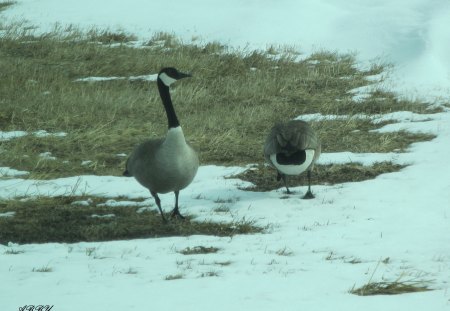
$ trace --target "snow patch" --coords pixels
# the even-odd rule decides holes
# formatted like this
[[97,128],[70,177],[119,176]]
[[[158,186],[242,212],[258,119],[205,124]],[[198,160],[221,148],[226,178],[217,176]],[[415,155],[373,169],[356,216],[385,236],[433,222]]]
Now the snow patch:
[[97,204],[97,206],[102,207],[106,206],[107,207],[117,207],[134,206],[138,207],[139,206],[144,206],[148,205],[148,202],[140,202],[125,200],[121,201],[117,201],[113,199],[110,199],[105,202],[106,203]]
[[41,158],[44,160],[56,160],[56,157],[52,156],[52,153],[50,152],[43,152],[45,153],[40,153],[39,156]]
[[14,169],[7,167],[0,167],[0,177],[17,177],[22,176],[29,175],[29,172],[25,171],[22,171]]
[[89,198],[90,199],[85,200],[81,200],[75,201],[72,202],[71,205],[88,206],[92,205],[93,201],[93,200]]
[[[29,135],[30,135],[30,133],[25,131],[0,131],[0,141],[7,141],[16,138],[23,137]],[[63,132],[50,133],[44,130],[41,130],[33,132],[31,134],[37,137],[46,137],[48,136],[63,137],[67,136],[67,133]]]
[[28,135],[28,133],[24,131],[10,131],[6,132],[4,131],[0,131],[0,141],[5,141],[10,140],[14,138],[22,137]]
[[9,211],[11,212],[6,212],[0,213],[0,217],[2,217],[7,218],[12,217],[17,213],[13,211]]
[[124,77],[117,77],[113,76],[109,77],[92,77],[80,78],[73,81],[75,82],[101,82],[106,81],[123,80],[127,80],[134,81],[138,80],[147,81],[156,81],[158,76],[157,74],[151,74],[147,75],[134,76]]
[[91,215],[91,218],[113,218],[117,215],[113,214],[108,214],[102,215],[95,214]]

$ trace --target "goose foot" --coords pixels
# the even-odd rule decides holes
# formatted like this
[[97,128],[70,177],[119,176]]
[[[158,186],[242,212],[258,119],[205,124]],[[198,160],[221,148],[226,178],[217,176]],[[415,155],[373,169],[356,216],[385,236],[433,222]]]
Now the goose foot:
[[162,214],[161,213],[162,218],[162,222],[165,224],[169,223],[168,222],[167,218]]
[[301,198],[306,199],[311,199],[315,198],[315,197],[311,191],[309,189],[306,194]]
[[186,219],[183,215],[182,216],[177,208],[176,208],[172,210],[171,214],[171,218],[179,219],[184,220]]

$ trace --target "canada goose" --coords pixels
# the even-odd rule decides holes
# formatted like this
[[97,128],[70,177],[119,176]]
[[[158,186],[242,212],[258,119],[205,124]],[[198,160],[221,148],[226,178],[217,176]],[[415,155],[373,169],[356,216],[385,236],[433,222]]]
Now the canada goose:
[[175,196],[175,206],[171,213],[172,217],[185,218],[179,213],[178,202],[179,192],[190,184],[195,176],[199,165],[198,157],[195,151],[186,141],[184,135],[173,106],[169,90],[169,86],[176,81],[191,76],[190,74],[183,73],[174,68],[162,68],[157,77],[157,84],[160,96],[167,115],[168,125],[168,131],[165,138],[147,140],[136,147],[127,160],[124,176],[134,176],[137,181],[143,186],[149,189],[151,194],[154,198],[162,217],[164,221],[166,221],[158,194],[162,194],[170,192],[174,192]]
[[291,193],[287,184],[287,175],[298,175],[307,170],[308,184],[308,190],[303,198],[308,199],[315,198],[311,191],[311,172],[317,159],[320,155],[321,151],[321,146],[320,141],[315,132],[306,121],[296,120],[292,120],[285,123],[278,123],[273,126],[266,140],[264,147],[264,154],[267,162],[278,170],[277,180],[282,179],[287,190],[287,193]]

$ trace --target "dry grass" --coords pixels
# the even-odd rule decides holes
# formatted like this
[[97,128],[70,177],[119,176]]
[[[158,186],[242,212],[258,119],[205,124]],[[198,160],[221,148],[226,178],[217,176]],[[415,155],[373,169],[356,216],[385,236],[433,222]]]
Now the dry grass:
[[90,198],[92,203],[88,206],[71,204],[74,202],[88,199],[83,197],[40,197],[36,199],[0,201],[0,212],[15,211],[14,217],[0,217],[0,244],[7,244],[8,242],[23,243],[66,242],[118,240],[140,238],[150,238],[168,236],[206,235],[227,236],[263,232],[264,229],[256,226],[250,221],[236,221],[228,223],[203,222],[191,221],[188,215],[186,221],[172,221],[168,223],[163,223],[157,210],[138,213],[138,206],[126,206],[114,207],[101,205],[107,199],[95,198]]
[[[354,182],[372,179],[381,174],[398,171],[406,166],[399,165],[388,162],[380,162],[370,166],[365,166],[358,163],[344,164],[320,165],[316,165],[312,177],[312,184],[329,185],[346,182]],[[282,182],[276,180],[276,170],[266,165],[260,164],[249,169],[235,176],[230,176],[230,178],[238,178],[242,180],[251,182],[254,185],[243,189],[245,190],[256,191],[269,191],[284,187]],[[288,181],[289,187],[306,186],[308,182],[305,174],[298,176],[289,176]]]
[[220,249],[216,247],[194,246],[196,247],[188,247],[184,249],[178,252],[184,255],[193,255],[204,254],[217,253]]
[[354,287],[348,292],[361,296],[384,295],[395,295],[400,294],[421,292],[433,290],[428,287],[431,282],[422,280],[401,280],[405,277],[402,275],[394,281],[384,281],[376,282],[372,281],[373,278],[378,268],[381,263],[388,264],[391,258],[387,257],[385,259],[378,261],[377,265],[373,271],[369,280],[366,284],[359,288]]
[[400,294],[422,292],[426,291],[430,291],[433,289],[428,288],[428,286],[422,282],[408,282],[395,281],[391,282],[372,282],[365,285],[359,288],[354,288],[349,292],[360,296],[381,295],[396,295]]
[[51,267],[47,266],[43,266],[39,268],[34,268],[33,267],[32,272],[37,272],[46,273],[53,272],[53,269]]
[[24,253],[24,251],[15,249],[10,249],[6,250],[3,254],[8,255],[16,255]]
[[[216,42],[203,45],[184,44],[171,34],[158,33],[149,39],[146,48],[134,48],[125,43],[135,39],[131,34],[94,30],[83,33],[71,27],[35,37],[24,29],[11,27],[0,39],[0,91],[2,95],[0,116],[1,130],[43,130],[69,133],[65,138],[29,136],[1,143],[2,165],[30,171],[30,177],[42,179],[83,174],[121,174],[125,158],[116,154],[128,154],[136,144],[146,138],[163,136],[166,130],[163,109],[154,83],[123,80],[92,83],[73,82],[75,79],[90,76],[134,76],[158,72],[161,67],[170,65],[193,73],[194,77],[175,86],[173,92],[173,101],[187,137],[200,153],[201,162],[225,165],[255,163],[261,159],[262,145],[266,134],[274,122],[293,118],[308,113],[336,114],[381,113],[403,110],[430,112],[427,105],[397,99],[393,94],[378,90],[359,104],[352,100],[352,88],[371,84],[367,77],[382,72],[385,67],[376,63],[368,70],[357,70],[353,56],[324,52],[316,53],[301,61],[295,61],[298,54],[295,50],[271,47],[266,51],[232,51]],[[368,120],[314,122],[321,136],[325,151],[383,152],[406,147],[411,141],[429,140],[429,136],[412,136],[407,133],[380,134],[368,131],[377,127]],[[57,159],[53,161],[42,161],[38,155],[50,151]],[[81,166],[81,161],[92,160],[92,165]]]
[[[324,152],[352,151],[357,152],[374,152],[403,151],[413,142],[433,139],[431,135],[401,132],[385,134],[370,131],[384,125],[350,117],[356,114],[378,114],[404,110],[420,113],[432,113],[440,110],[423,103],[400,100],[391,93],[376,89],[359,103],[353,100],[353,89],[373,83],[369,77],[383,72],[387,66],[375,63],[367,70],[358,69],[353,56],[322,51],[298,61],[299,52],[292,48],[271,46],[265,51],[235,50],[216,42],[198,45],[183,42],[172,34],[157,33],[139,48],[134,47],[136,38],[132,34],[95,29],[83,32],[71,26],[63,29],[57,27],[50,33],[35,35],[27,25],[6,25],[3,20],[0,24],[0,130],[67,132],[65,137],[37,137],[33,135],[0,142],[0,165],[30,172],[28,178],[47,179],[85,174],[107,175],[121,175],[126,157],[136,144],[145,139],[164,136],[167,124],[155,83],[126,79],[93,83],[74,80],[91,76],[113,76],[126,77],[157,73],[163,66],[173,66],[192,73],[193,77],[176,84],[172,91],[175,107],[187,138],[199,152],[201,164],[243,165],[262,162],[262,145],[271,126],[276,122],[311,113],[350,115],[346,120],[311,122],[321,137]],[[41,198],[25,201],[5,201],[0,203],[0,211],[16,211],[14,217],[0,218],[0,243],[63,242],[87,241],[198,234],[228,235],[259,232],[263,230],[246,221],[228,224],[188,222],[171,222],[163,227],[158,213],[137,213],[134,206],[107,209],[116,216],[109,218],[91,218],[92,214],[101,214],[106,211],[98,206],[76,207],[69,205],[74,197]],[[317,167],[314,183],[328,184],[372,178],[379,174],[398,170],[402,167],[391,163],[380,163],[369,168],[357,164],[324,166]],[[253,190],[264,191],[282,187],[275,180],[275,172],[260,164],[257,170],[250,170],[238,176],[255,184]],[[291,186],[304,184],[301,177],[290,180]],[[40,154],[50,152],[54,160],[45,159]],[[0,2],[0,11],[14,2]]]
[[1,1],[0,4],[0,12],[6,9],[10,6],[16,3],[15,1]]
[[184,277],[184,275],[180,273],[181,274],[167,275],[165,278],[165,280],[176,280],[183,279]]

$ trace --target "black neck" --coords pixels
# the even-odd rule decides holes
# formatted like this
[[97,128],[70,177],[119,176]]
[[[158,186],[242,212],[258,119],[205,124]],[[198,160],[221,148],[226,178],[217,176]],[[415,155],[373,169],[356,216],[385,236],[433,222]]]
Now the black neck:
[[169,89],[168,85],[167,87],[158,77],[157,82],[157,83],[161,99],[163,103],[166,113],[168,121],[168,128],[174,128],[180,126],[180,124],[177,117],[172,103],[170,94]]

